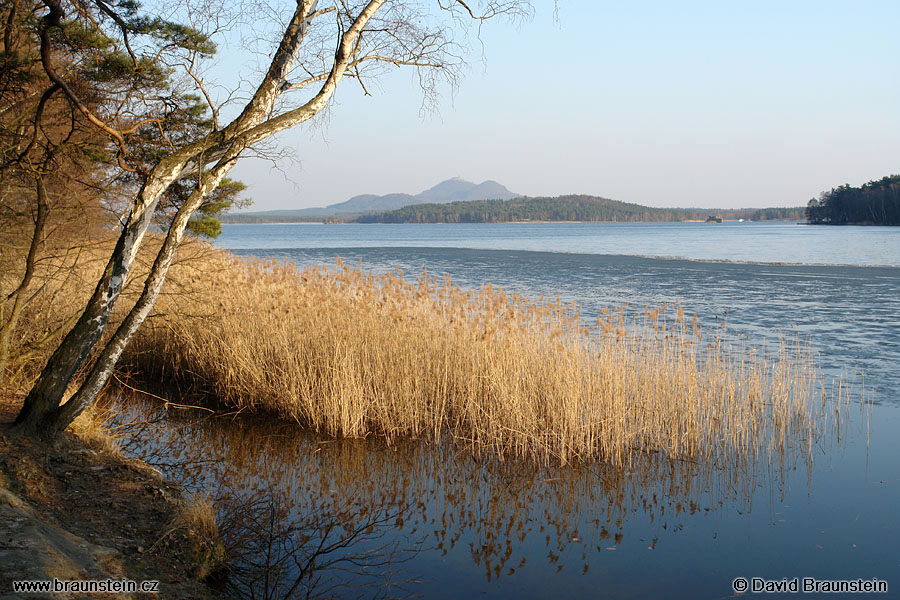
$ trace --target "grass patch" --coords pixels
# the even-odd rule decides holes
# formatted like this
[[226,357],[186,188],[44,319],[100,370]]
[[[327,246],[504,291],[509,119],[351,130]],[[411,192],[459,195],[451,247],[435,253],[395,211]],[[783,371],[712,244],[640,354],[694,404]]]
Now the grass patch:
[[207,495],[194,495],[181,502],[178,511],[158,541],[151,547],[151,551],[163,544],[168,544],[176,537],[184,549],[189,551],[197,579],[202,581],[219,572],[226,564],[226,550],[220,534],[213,503]]
[[120,457],[121,451],[118,438],[109,426],[110,416],[107,406],[108,402],[103,403],[103,407],[96,402],[87,407],[69,426],[68,430],[75,434],[85,446],[104,453]]
[[677,307],[653,309],[631,317],[622,310],[610,310],[594,323],[586,324],[573,306],[512,296],[488,286],[474,292],[425,275],[412,284],[397,273],[377,276],[343,265],[303,269],[275,260],[242,259],[225,252],[205,253],[201,259],[184,262],[173,273],[175,284],[195,292],[166,295],[127,351],[126,364],[138,374],[191,388],[232,409],[271,413],[329,435],[347,437],[383,436],[390,441],[403,437],[440,439],[446,437],[506,456],[561,463],[591,460],[626,463],[636,454],[660,453],[674,459],[718,464],[810,445],[835,422],[836,401],[817,374],[812,354],[801,344],[782,344],[773,354],[730,345],[720,332],[704,332]]

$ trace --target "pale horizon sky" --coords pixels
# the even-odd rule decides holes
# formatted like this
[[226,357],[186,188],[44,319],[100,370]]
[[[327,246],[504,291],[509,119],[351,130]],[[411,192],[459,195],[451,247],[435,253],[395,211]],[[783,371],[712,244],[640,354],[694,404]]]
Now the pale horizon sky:
[[534,18],[523,23],[489,22],[481,32],[485,51],[476,46],[470,56],[471,63],[455,94],[445,90],[436,113],[421,115],[422,98],[412,71],[397,71],[369,88],[373,97],[364,97],[355,81],[343,80],[327,122],[281,134],[276,142],[296,155],[297,162],[279,160],[278,170],[263,160],[242,159],[232,174],[247,184],[253,211],[327,206],[364,193],[417,193],[455,175],[477,183],[492,178],[518,193],[535,196],[583,193],[658,207],[728,207],[801,206],[821,191],[845,183],[856,185],[900,171],[900,35],[900,1],[735,3],[716,1],[677,3],[649,0],[625,3],[561,0],[555,20],[552,2],[536,0]]

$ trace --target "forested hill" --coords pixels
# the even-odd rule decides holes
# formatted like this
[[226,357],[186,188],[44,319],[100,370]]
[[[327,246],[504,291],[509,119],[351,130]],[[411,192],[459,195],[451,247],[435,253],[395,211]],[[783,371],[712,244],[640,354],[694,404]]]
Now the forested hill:
[[492,200],[457,202],[446,204],[417,204],[390,211],[357,217],[354,221],[361,223],[486,223],[542,221],[577,221],[590,222],[609,221],[632,222],[656,222],[704,220],[711,216],[717,216],[727,220],[802,220],[805,215],[803,207],[755,209],[675,209],[650,207],[587,195],[567,195],[556,197],[523,197],[507,200]]
[[854,187],[843,185],[821,194],[819,198],[810,200],[806,210],[807,220],[812,224],[829,224],[838,225],[857,224],[900,225],[900,175],[890,175],[867,183],[860,187]]

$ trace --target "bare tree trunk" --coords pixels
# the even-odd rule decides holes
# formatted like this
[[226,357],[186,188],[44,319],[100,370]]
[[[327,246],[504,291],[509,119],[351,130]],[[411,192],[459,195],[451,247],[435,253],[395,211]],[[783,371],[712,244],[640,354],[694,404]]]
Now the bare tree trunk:
[[84,311],[76,324],[57,348],[44,368],[38,380],[25,399],[22,409],[16,419],[17,424],[22,431],[37,432],[43,417],[58,406],[72,378],[104,331],[114,304],[120,293],[133,260],[131,250],[136,249],[136,241],[144,232],[140,228],[126,226],[119,238],[114,251]]
[[[299,0],[265,76],[240,115],[224,128],[215,130],[160,159],[144,180],[108,262],[83,313],[51,357],[28,396],[16,420],[18,431],[49,438],[56,436],[93,401],[108,380],[121,353],[154,306],[190,218],[227,173],[245,148],[308,120],[325,108],[348,69],[359,79],[362,61],[377,60],[386,64],[441,68],[441,62],[432,60],[432,51],[439,56],[452,44],[444,42],[440,32],[425,32],[410,46],[393,32],[407,23],[389,21],[388,29],[373,29],[374,35],[384,34],[388,44],[403,49],[399,56],[379,53],[384,48],[375,43],[367,56],[360,56],[363,31],[388,0],[370,0],[352,14],[344,2],[316,11],[317,0]],[[74,376],[101,339],[113,309],[123,289],[161,196],[181,178],[197,175],[198,186],[179,209],[158,253],[139,299],[97,357],[81,387],[66,404],[60,404]],[[73,107],[117,145],[119,165],[126,170],[126,135],[135,129],[119,130],[94,115],[52,65],[50,30],[63,26],[63,13],[59,0],[42,0],[50,12],[41,20],[41,62],[56,91],[61,90]],[[296,83],[287,80],[305,36],[314,18],[339,10],[335,53],[330,67]],[[321,87],[302,105],[275,115],[276,101],[287,90],[300,89],[313,82]],[[478,18],[462,0],[454,0],[438,6],[443,10],[459,9],[477,20],[514,10],[517,3],[489,5],[488,16]],[[352,21],[345,30],[341,15]],[[206,173],[203,167],[215,163]]]
[[54,352],[42,371],[38,380],[27,396],[15,421],[19,430],[37,434],[45,417],[59,406],[70,382],[102,335],[117,300],[124,286],[159,199],[164,192],[177,178],[190,156],[184,156],[185,152],[179,152],[162,159],[151,173],[136,197],[132,210],[93,294],[79,319]]
[[138,300],[95,361],[89,374],[76,393],[65,403],[45,417],[43,431],[50,436],[58,434],[89,405],[94,401],[108,380],[121,354],[139,327],[149,314],[157,299],[164,283],[166,276],[190,219],[205,199],[216,187],[233,166],[236,155],[223,158],[208,174],[202,177],[201,182],[178,211],[159,251]]
[[[212,172],[200,178],[218,183],[242,151],[250,145],[311,118],[326,106],[352,58],[357,41],[366,24],[384,4],[385,0],[371,0],[359,14],[353,24],[339,39],[334,64],[318,93],[304,105],[274,118],[268,118],[276,101],[285,88],[284,84],[309,22],[317,13],[312,12],[317,1],[299,2],[266,75],[242,114],[226,127],[178,150],[161,160],[147,178],[135,200],[131,212],[108,263],[87,306],[76,324],[53,354],[26,399],[16,421],[18,431],[50,438],[63,430],[74,417],[93,400],[108,378],[115,363],[128,341],[149,312],[163,283],[173,253],[195,208],[178,215],[182,231],[171,231],[149,277],[140,300],[105,350],[71,408],[60,407],[64,395],[75,374],[103,334],[113,308],[123,288],[161,195],[195,162],[200,168],[209,161],[206,151],[215,151],[219,162]],[[191,197],[198,207],[203,198],[202,183]]]
[[14,26],[17,16],[17,12],[19,0],[13,0],[9,6],[9,11],[4,29],[4,52],[8,57],[14,50]]
[[[26,259],[24,272],[20,284],[7,296],[6,301],[12,301],[9,314],[4,322],[0,323],[0,383],[3,383],[9,358],[9,345],[25,304],[23,297],[27,291],[33,277],[37,256],[37,252],[42,240],[49,210],[49,203],[43,181],[40,175],[37,175],[36,184],[37,208],[32,236]],[[0,312],[0,318],[4,317]]]

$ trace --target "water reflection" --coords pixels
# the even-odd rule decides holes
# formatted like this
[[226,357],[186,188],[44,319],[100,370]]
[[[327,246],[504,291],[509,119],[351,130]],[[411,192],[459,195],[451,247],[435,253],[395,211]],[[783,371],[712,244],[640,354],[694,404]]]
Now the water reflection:
[[244,495],[227,495],[217,500],[219,519],[230,561],[228,576],[223,587],[226,596],[242,598],[296,598],[348,596],[356,595],[396,597],[410,581],[398,568],[415,555],[422,541],[398,534],[396,523],[409,510],[409,506],[368,505],[358,502],[345,502],[338,506],[323,505],[310,512],[300,512],[291,507],[280,490],[271,493],[261,490],[249,498]]
[[741,513],[750,510],[755,488],[765,485],[777,497],[785,492],[791,472],[809,470],[811,453],[784,448],[770,464],[745,459],[724,469],[687,461],[672,461],[657,454],[641,455],[625,470],[599,464],[559,468],[477,454],[449,443],[438,446],[413,440],[389,446],[377,439],[339,440],[317,438],[292,425],[240,415],[222,416],[203,411],[179,409],[135,394],[122,394],[114,407],[126,453],[144,459],[189,491],[207,493],[214,499],[232,566],[224,591],[227,596],[247,598],[280,598],[330,596],[404,596],[417,593],[417,583],[432,577],[449,562],[470,561],[489,582],[508,577],[532,564],[586,574],[627,538],[630,520],[639,522],[640,543],[654,550],[662,533],[680,530],[690,515],[715,513],[724,507]]

